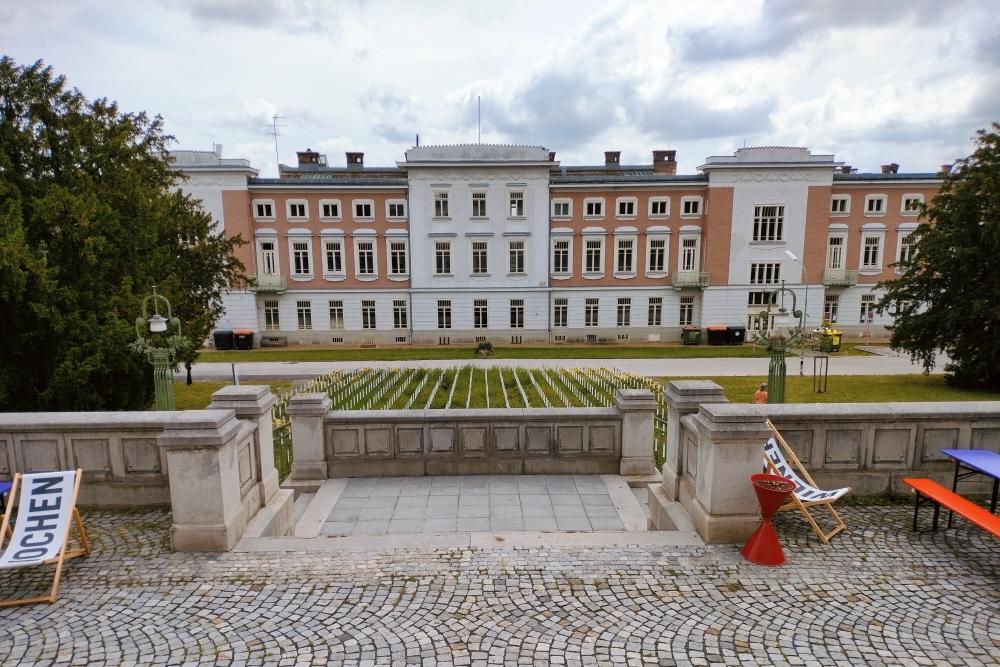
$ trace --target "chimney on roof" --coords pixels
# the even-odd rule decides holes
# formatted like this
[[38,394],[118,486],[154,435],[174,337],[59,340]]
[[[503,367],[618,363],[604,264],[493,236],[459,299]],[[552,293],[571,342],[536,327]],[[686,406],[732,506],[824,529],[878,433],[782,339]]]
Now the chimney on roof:
[[897,163],[889,163],[891,164],[881,165],[881,174],[897,174],[899,166]]
[[620,166],[620,151],[604,151],[605,159],[605,166]]
[[346,164],[348,169],[359,169],[363,168],[364,164],[363,160],[364,154],[363,152],[346,152]]
[[676,175],[677,165],[675,157],[676,155],[676,150],[655,150],[652,152],[653,158],[653,170],[655,174]]
[[939,173],[943,175],[944,174],[949,174],[952,172],[953,166],[952,164],[942,164]]
[[840,173],[843,174],[848,174],[852,173],[852,167],[849,165],[842,165],[840,168]]
[[550,162],[554,162],[555,161],[556,153],[555,151],[550,151],[549,154],[549,158],[548,158]]
[[311,150],[311,148],[307,148],[306,150],[297,152],[298,163],[298,167],[316,167],[319,163],[319,153]]

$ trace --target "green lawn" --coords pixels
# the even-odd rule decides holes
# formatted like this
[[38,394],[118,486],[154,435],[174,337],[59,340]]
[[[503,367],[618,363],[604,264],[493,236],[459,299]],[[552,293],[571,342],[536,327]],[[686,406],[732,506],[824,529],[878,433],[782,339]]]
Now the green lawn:
[[[174,383],[174,390],[177,409],[181,410],[196,409],[204,409],[211,401],[211,395],[222,387],[232,384],[231,382],[211,381],[199,381],[189,385],[182,381]],[[248,381],[244,384],[267,384],[271,386],[272,392],[277,393],[291,388],[293,382],[285,380]]]
[[[276,349],[272,348],[240,351],[225,351],[205,350],[200,353],[198,360],[204,362],[327,361],[466,360],[475,358],[472,344],[461,347],[448,346],[424,348],[419,347],[331,348],[304,346]],[[686,346],[672,343],[626,346],[613,345],[557,345],[540,347],[494,346],[494,359],[586,359],[601,358],[618,359],[641,358],[675,358],[766,357],[767,353],[751,345],[735,346]],[[866,354],[856,349],[857,343],[846,343],[840,355]]]
[[[786,387],[786,403],[821,403],[917,401],[965,401],[1000,400],[1000,392],[980,391],[949,387],[942,375],[909,375],[873,376],[829,376],[827,392],[822,394],[813,393],[811,376],[788,375]],[[767,380],[766,376],[703,377],[723,386],[727,399],[733,402],[752,402],[752,398],[760,383]],[[656,378],[665,384],[668,378]],[[697,378],[677,378],[685,380]]]

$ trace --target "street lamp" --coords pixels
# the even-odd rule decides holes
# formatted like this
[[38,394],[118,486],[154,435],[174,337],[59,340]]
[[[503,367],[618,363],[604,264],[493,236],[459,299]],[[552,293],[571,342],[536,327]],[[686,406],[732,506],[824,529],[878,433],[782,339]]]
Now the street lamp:
[[[771,354],[768,376],[768,403],[785,403],[786,365],[785,357],[787,349],[797,344],[801,339],[803,328],[803,312],[796,309],[796,293],[785,287],[783,280],[780,287],[768,293],[766,299],[767,309],[759,313],[760,319],[763,323],[761,330],[754,332],[755,342],[765,347]],[[780,298],[779,310],[774,316],[774,334],[767,327],[771,321],[771,305]],[[792,295],[792,310],[788,311],[783,303],[785,293]]]
[[[802,282],[804,286],[804,299],[803,332],[805,332],[807,323],[808,313],[808,299],[809,287],[806,275],[806,269],[803,262],[793,253],[786,249],[784,252],[788,257],[800,265],[801,271]],[[800,352],[800,376],[804,376],[804,358]]]
[[[142,315],[135,320],[137,339],[131,346],[134,350],[145,355],[154,368],[155,405],[157,410],[176,410],[176,404],[174,399],[172,369],[177,351],[188,343],[181,333],[180,319],[172,316],[171,303],[163,296],[158,294],[153,286],[153,293],[143,299],[141,307]],[[154,334],[167,333],[169,325],[175,327],[176,333],[168,338],[154,338]],[[162,306],[166,316],[159,313]],[[159,341],[161,345],[153,345]]]

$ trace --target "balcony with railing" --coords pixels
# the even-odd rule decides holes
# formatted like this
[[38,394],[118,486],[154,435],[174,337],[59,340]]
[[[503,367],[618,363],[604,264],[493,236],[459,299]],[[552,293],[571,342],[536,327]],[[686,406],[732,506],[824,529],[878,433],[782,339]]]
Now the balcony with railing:
[[251,276],[251,282],[249,286],[249,290],[255,292],[272,292],[281,293],[287,291],[287,278],[279,274],[260,274],[255,276]]
[[708,286],[709,280],[709,273],[697,271],[677,271],[672,274],[672,285],[675,289],[690,288],[697,288],[702,289]]
[[849,287],[858,284],[858,270],[836,269],[825,269],[823,277],[823,285],[830,287]]

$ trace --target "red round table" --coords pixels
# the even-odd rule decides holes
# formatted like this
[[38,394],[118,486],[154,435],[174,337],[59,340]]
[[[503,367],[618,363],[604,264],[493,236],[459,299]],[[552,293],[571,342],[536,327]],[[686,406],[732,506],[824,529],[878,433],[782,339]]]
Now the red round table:
[[786,478],[776,475],[761,473],[750,477],[760,505],[762,519],[761,523],[742,549],[741,554],[746,560],[762,565],[775,566],[782,565],[786,560],[771,519],[795,488],[795,484]]

